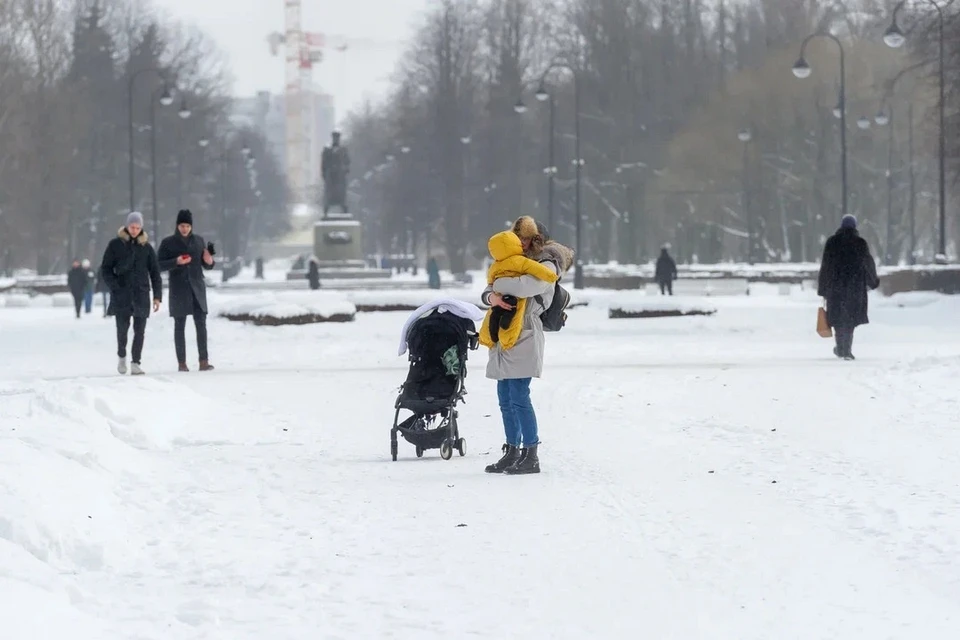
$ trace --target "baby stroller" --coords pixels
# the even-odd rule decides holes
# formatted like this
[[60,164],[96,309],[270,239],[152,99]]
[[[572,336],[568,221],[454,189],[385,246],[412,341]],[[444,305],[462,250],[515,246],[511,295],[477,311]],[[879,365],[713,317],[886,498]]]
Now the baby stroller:
[[[401,387],[395,404],[396,410],[391,436],[391,454],[394,462],[398,458],[398,433],[416,448],[417,458],[422,457],[425,450],[439,448],[441,459],[448,460],[452,458],[454,447],[462,457],[466,452],[465,440],[459,435],[456,406],[467,395],[464,384],[468,351],[478,349],[479,337],[473,321],[451,313],[435,310],[412,323],[406,337],[410,364],[406,380]],[[399,423],[401,409],[414,414]]]

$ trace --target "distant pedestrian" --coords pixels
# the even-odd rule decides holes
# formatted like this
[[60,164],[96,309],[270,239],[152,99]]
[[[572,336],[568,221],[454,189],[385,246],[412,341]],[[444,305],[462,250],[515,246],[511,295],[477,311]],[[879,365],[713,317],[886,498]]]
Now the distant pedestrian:
[[857,219],[851,215],[845,215],[841,221],[840,229],[825,243],[818,281],[818,295],[825,298],[828,324],[834,329],[836,345],[833,353],[843,360],[854,360],[852,345],[855,327],[868,323],[868,289],[876,289],[880,284],[875,261],[871,254],[867,241],[861,237],[857,229]]
[[86,279],[84,293],[84,309],[87,314],[91,313],[92,309],[93,299],[97,282],[97,274],[91,267],[91,262],[87,259],[82,259],[81,265],[85,272]]
[[158,311],[161,303],[163,291],[160,271],[155,250],[148,242],[148,235],[143,229],[143,216],[134,210],[127,217],[126,224],[108,244],[101,265],[101,275],[110,291],[109,313],[116,317],[118,352],[118,372],[125,375],[127,371],[126,361],[128,332],[132,321],[134,333],[130,371],[131,375],[142,375],[141,360],[146,324],[151,310],[150,295],[151,287],[153,292],[152,310]]
[[193,233],[193,216],[190,210],[185,209],[178,212],[175,233],[163,239],[158,250],[158,260],[161,271],[169,271],[169,313],[174,319],[174,342],[179,371],[187,372],[185,329],[187,316],[192,316],[196,334],[200,371],[209,371],[215,369],[209,360],[206,320],[208,309],[206,295],[206,284],[203,271],[213,269],[215,248],[212,243],[205,244],[202,237]]
[[80,260],[74,259],[67,278],[68,288],[73,298],[76,319],[80,318],[86,284],[86,270],[83,268]]
[[255,262],[255,278],[262,280],[264,279],[264,262],[262,257],[258,257]]
[[656,262],[655,279],[659,286],[661,291],[661,295],[669,294],[671,297],[673,294],[673,282],[677,277],[677,268],[675,260],[669,254],[669,247],[665,245],[661,248],[661,253]]
[[309,282],[310,289],[315,290],[320,289],[320,282],[319,265],[318,261],[315,257],[311,257],[309,261],[306,277]]
[[96,291],[100,293],[102,297],[103,311],[103,316],[104,318],[108,317],[109,311],[110,292],[109,287],[103,277],[101,268],[96,269]]
[[440,289],[441,285],[439,267],[436,258],[430,257],[427,264],[428,284],[429,288],[434,289]]

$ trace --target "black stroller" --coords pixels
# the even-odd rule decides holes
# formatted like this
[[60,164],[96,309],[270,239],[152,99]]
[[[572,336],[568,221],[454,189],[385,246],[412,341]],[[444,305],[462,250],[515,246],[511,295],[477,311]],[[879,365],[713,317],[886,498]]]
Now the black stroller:
[[[467,373],[466,366],[468,351],[478,349],[479,337],[473,321],[448,312],[434,311],[416,321],[410,328],[406,337],[410,364],[407,378],[401,387],[395,404],[396,412],[391,434],[391,454],[394,462],[398,458],[398,433],[415,446],[417,458],[422,457],[425,450],[439,448],[441,459],[450,460],[455,447],[461,456],[466,455],[466,445],[458,430],[456,405],[463,400],[466,393],[464,382]],[[414,414],[399,423],[401,409],[410,411]]]

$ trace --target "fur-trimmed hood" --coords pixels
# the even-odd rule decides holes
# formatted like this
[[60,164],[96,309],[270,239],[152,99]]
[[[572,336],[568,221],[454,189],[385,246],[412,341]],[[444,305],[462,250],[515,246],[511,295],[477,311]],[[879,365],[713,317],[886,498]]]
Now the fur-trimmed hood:
[[[129,242],[131,240],[131,236],[125,227],[121,227],[117,232],[117,236],[125,242]],[[137,236],[137,240],[138,244],[143,245],[147,244],[148,240],[148,236],[146,231],[142,230],[140,234]]]
[[544,246],[541,254],[539,257],[539,261],[547,260],[551,260],[557,263],[560,267],[562,272],[568,271],[574,263],[575,253],[572,249],[554,241],[548,241]]
[[538,235],[538,229],[535,219],[529,216],[522,216],[515,221],[512,231],[521,239],[530,239]]

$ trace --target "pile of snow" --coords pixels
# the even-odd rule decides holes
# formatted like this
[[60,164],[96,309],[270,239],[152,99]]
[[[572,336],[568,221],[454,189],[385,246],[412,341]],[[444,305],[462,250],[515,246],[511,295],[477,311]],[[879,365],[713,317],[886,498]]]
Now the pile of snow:
[[40,305],[34,305],[33,301],[29,295],[16,293],[17,294],[8,294],[3,297],[5,307],[10,308],[26,308],[34,306],[42,306]]
[[4,277],[0,277],[0,291],[2,291],[13,288],[17,283],[16,279]]
[[58,307],[65,308],[72,307],[74,303],[72,294],[65,292],[50,294],[51,303],[53,307]]
[[912,308],[926,307],[938,303],[944,299],[944,295],[937,292],[926,292],[919,291],[915,292],[908,292],[898,293],[888,297],[878,297],[874,303],[881,307]]
[[676,297],[664,298],[658,298],[633,295],[610,303],[609,312],[609,318],[613,319],[632,318],[648,318],[701,315],[712,315],[717,312],[717,308],[707,300],[696,298],[680,298]]
[[[175,492],[168,482],[174,470],[160,454],[187,455],[194,451],[234,445],[254,448],[282,440],[284,425],[275,418],[250,418],[260,410],[224,402],[214,402],[185,386],[148,378],[124,378],[116,386],[97,381],[31,382],[27,384],[0,382],[0,507],[0,637],[14,639],[66,638],[88,640],[123,637],[156,637],[152,634],[118,633],[116,622],[104,623],[115,614],[101,604],[104,576],[123,575],[149,555],[162,562],[164,537],[178,538],[182,532],[169,523],[188,506],[192,496]],[[174,637],[183,637],[190,627],[171,618],[163,623],[143,623],[144,630],[165,628]],[[170,405],[174,398],[176,411],[157,410]],[[206,491],[223,490],[212,483]],[[174,528],[164,533],[162,522]],[[144,613],[127,611],[134,617]]]
[[342,296],[328,292],[283,292],[259,295],[254,297],[237,297],[219,301],[215,306],[219,315],[230,320],[252,322],[257,325],[276,326],[290,324],[309,324],[321,322],[345,322],[353,320],[357,310],[354,304]]

